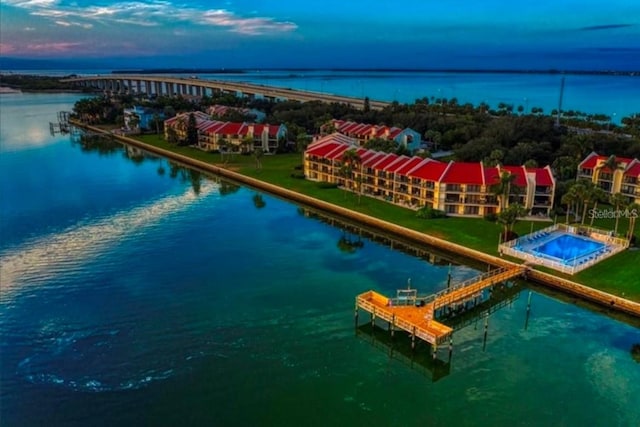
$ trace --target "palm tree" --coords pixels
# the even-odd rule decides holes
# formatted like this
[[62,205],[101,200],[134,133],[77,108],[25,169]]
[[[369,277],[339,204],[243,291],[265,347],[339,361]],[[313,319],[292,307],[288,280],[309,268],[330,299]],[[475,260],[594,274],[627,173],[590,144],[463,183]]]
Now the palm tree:
[[224,159],[224,155],[228,149],[229,148],[229,144],[225,137],[224,136],[220,136],[218,141],[217,143],[219,152],[220,152],[221,157],[221,161],[225,160]]
[[491,191],[498,198],[501,211],[505,209],[511,192],[511,186],[513,181],[515,180],[516,176],[507,171],[502,171],[500,175],[498,183],[497,183],[491,187]]
[[[594,204],[593,207],[593,211],[594,213],[597,208],[598,202],[607,200],[607,194],[602,188],[598,186],[594,186],[592,190],[592,200]],[[592,227],[596,215],[594,214],[595,215],[591,215],[590,227],[591,226]]]
[[629,228],[627,237],[630,242],[633,238],[635,230],[635,226],[637,218],[640,214],[640,204],[633,202],[628,205],[626,209],[628,213],[629,224]]
[[613,179],[613,176],[617,170],[624,170],[625,168],[622,164],[622,163],[618,161],[615,155],[611,155],[606,161],[599,165],[595,170],[600,171],[604,169],[608,169],[611,173]]
[[351,148],[342,153],[342,162],[344,169],[345,175],[345,179],[351,181],[351,186],[355,191],[355,186],[353,174],[355,170],[359,170],[361,159],[355,148]]
[[609,201],[615,208],[615,221],[614,234],[617,235],[619,223],[620,216],[620,207],[627,203],[627,198],[618,192],[614,194],[609,197]]
[[584,225],[588,208],[595,200],[599,195],[595,189],[596,187],[594,183],[588,182],[583,182],[584,190],[581,195],[583,205],[583,209],[581,221],[581,225]]
[[247,135],[242,139],[241,144],[241,149],[243,153],[250,153],[254,150],[252,150],[254,143],[254,138],[251,136]]
[[[566,224],[569,224],[569,214],[572,209],[577,202],[578,198],[575,191],[572,191],[573,187],[572,187],[562,196],[561,201],[562,204],[566,205],[566,221],[565,219]],[[574,213],[575,215],[575,209],[573,209]]]
[[161,133],[160,132],[159,126],[160,124],[160,118],[158,114],[154,112],[153,117],[153,122],[155,123],[156,133],[157,134]]
[[262,148],[255,148],[253,152],[254,157],[256,162],[256,169],[262,169],[262,166],[261,159],[263,156],[264,152]]
[[505,242],[512,233],[512,231],[514,226],[517,222],[518,218],[523,216],[527,214],[527,209],[520,204],[516,203],[510,205],[505,209],[500,211],[497,216],[497,221],[503,225],[503,232],[501,242],[503,238]]

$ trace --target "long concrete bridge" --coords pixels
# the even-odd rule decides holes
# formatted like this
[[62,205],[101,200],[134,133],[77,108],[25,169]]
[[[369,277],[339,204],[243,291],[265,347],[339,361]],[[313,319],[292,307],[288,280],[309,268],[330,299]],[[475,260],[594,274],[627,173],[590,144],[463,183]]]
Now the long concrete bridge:
[[[82,87],[89,87],[100,90],[116,93],[143,94],[161,96],[193,96],[197,97],[217,93],[226,93],[253,98],[257,96],[272,100],[293,100],[303,102],[316,101],[347,104],[360,109],[364,107],[364,99],[324,93],[261,85],[251,83],[165,76],[135,75],[114,75],[85,76],[66,79],[61,81],[74,83]],[[370,108],[379,110],[391,104],[387,102],[370,100]]]

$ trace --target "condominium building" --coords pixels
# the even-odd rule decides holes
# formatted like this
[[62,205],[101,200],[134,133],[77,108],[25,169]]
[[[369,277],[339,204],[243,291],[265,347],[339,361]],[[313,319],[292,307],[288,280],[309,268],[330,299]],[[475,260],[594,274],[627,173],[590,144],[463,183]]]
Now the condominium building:
[[[306,179],[335,183],[368,196],[377,197],[393,203],[413,208],[430,207],[454,215],[482,216],[499,212],[501,205],[506,207],[511,203],[521,203],[532,215],[548,217],[553,204],[555,189],[555,180],[549,166],[542,168],[527,168],[523,166],[508,166],[486,167],[481,163],[446,162],[379,152],[362,148],[355,140],[339,133],[334,133],[318,140],[309,146],[304,155],[304,167]],[[505,172],[512,176],[510,188],[506,191],[504,203],[500,203],[499,197],[495,192],[495,186],[500,183],[500,177]],[[347,157],[343,160],[344,153],[353,149],[359,160],[350,165],[350,173],[345,173],[345,164],[352,161]]]
[[178,139],[186,139],[189,115],[193,113],[198,133],[198,148],[207,151],[219,150],[222,142],[233,147],[238,151],[252,151],[257,148],[261,148],[264,152],[271,153],[275,152],[278,146],[278,141],[286,136],[287,129],[285,125],[227,122],[211,120],[208,114],[198,111],[180,114],[165,121],[165,136],[167,140],[170,127],[175,130]]
[[402,128],[368,124],[334,119],[321,127],[321,134],[337,132],[350,137],[357,141],[359,145],[364,145],[371,140],[378,139],[391,140],[411,151],[419,149],[422,142],[420,133],[410,128]]
[[627,198],[630,203],[634,202],[640,204],[640,160],[622,157],[610,156],[602,156],[592,151],[578,166],[578,179],[583,179],[588,180],[599,186],[606,192],[610,194],[620,193]]

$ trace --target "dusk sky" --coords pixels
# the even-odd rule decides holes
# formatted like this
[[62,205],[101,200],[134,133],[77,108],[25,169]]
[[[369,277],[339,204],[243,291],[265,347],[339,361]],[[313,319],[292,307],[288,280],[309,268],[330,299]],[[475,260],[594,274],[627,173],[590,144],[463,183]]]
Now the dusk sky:
[[351,67],[424,68],[455,67],[466,68],[611,69],[640,70],[640,0],[581,1],[467,0],[373,0],[273,1],[259,0],[182,2],[174,0],[151,1],[65,0],[2,0],[0,7],[0,53],[3,58],[71,59],[100,65],[158,67],[265,67]]

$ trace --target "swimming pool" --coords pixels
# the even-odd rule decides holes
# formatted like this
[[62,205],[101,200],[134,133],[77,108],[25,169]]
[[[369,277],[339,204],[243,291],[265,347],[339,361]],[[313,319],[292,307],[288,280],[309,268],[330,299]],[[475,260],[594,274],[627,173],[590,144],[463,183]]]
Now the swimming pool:
[[562,234],[557,237],[544,243],[536,247],[531,250],[538,255],[547,257],[567,263],[572,263],[578,259],[586,257],[603,249],[606,245],[594,240],[569,234]]

